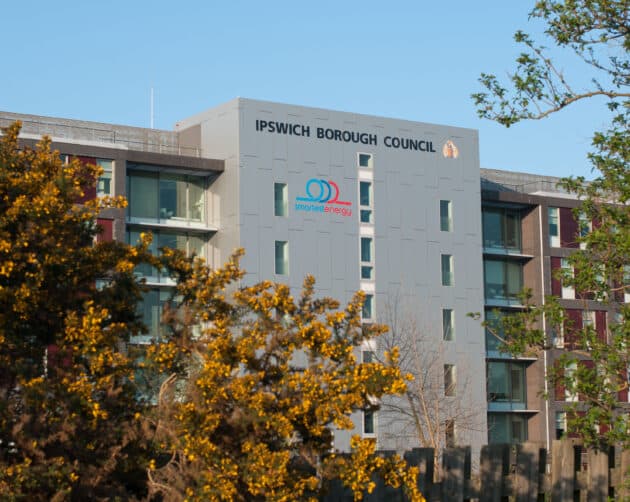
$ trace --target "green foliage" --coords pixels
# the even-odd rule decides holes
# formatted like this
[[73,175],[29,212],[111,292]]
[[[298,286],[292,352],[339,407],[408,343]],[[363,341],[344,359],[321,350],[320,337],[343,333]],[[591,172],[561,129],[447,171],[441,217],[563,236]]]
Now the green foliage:
[[479,80],[486,90],[472,95],[480,117],[496,121],[508,127],[521,120],[542,118],[580,100],[600,96],[608,98],[610,109],[618,109],[621,99],[630,97],[627,89],[630,79],[630,61],[627,54],[630,49],[630,31],[628,27],[628,0],[539,0],[530,14],[530,18],[541,19],[547,23],[546,34],[556,46],[567,49],[578,57],[584,65],[584,73],[593,75],[589,88],[576,91],[563,73],[548,55],[545,47],[537,44],[526,32],[518,31],[514,37],[516,42],[526,47],[516,60],[516,70],[509,77],[511,87],[506,87],[492,74],[482,73]]
[[576,93],[543,48],[521,31],[515,35],[515,40],[528,48],[516,61],[516,71],[510,76],[511,90],[504,87],[494,75],[482,74],[480,80],[486,91],[472,95],[480,117],[494,120],[508,127],[522,119],[540,119],[582,99],[604,95],[613,116],[608,130],[593,134],[593,150],[589,156],[597,176],[589,183],[582,178],[566,178],[560,183],[583,203],[575,212],[575,218],[593,222],[593,227],[578,238],[581,248],[566,258],[575,273],[561,272],[559,277],[564,285],[573,287],[587,310],[590,300],[602,301],[616,314],[608,318],[606,338],[600,338],[591,325],[572,326],[556,298],[547,298],[544,305],[534,305],[527,291],[523,297],[524,310],[515,315],[502,318],[498,324],[488,328],[503,342],[503,349],[515,355],[552,349],[550,335],[564,327],[571,332],[571,342],[566,353],[561,356],[550,376],[552,383],[564,387],[568,393],[579,397],[579,402],[569,404],[568,427],[592,445],[603,441],[619,441],[630,449],[630,417],[624,404],[619,402],[619,392],[628,391],[630,336],[629,305],[624,303],[624,293],[630,292],[630,140],[628,129],[630,117],[630,65],[628,57],[630,35],[627,0],[541,0],[536,3],[531,16],[547,22],[546,33],[558,47],[568,49],[581,59],[592,76],[592,88]]

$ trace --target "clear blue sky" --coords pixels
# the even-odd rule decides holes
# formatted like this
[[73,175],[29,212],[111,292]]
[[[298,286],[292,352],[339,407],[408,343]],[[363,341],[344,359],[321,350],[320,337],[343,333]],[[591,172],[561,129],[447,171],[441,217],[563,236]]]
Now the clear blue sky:
[[[592,177],[586,156],[593,130],[602,128],[608,118],[602,101],[582,104],[546,120],[520,124],[508,129],[477,118],[470,94],[480,89],[477,80],[480,71],[506,75],[519,51],[511,37],[518,28],[535,32],[541,28],[526,19],[534,0],[426,1],[273,1],[216,0],[144,1],[6,0],[1,9],[4,73],[0,79],[0,110],[149,127],[150,87],[154,88],[155,128],[171,129],[176,121],[238,96],[479,129],[482,167],[564,176],[572,174]],[[572,66],[565,69],[580,72]]]

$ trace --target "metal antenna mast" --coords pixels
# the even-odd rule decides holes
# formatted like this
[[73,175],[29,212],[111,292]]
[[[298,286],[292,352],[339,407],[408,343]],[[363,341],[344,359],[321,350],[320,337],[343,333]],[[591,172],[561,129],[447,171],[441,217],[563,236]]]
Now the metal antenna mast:
[[153,86],[151,86],[150,91],[150,128],[153,129],[154,127],[154,91]]

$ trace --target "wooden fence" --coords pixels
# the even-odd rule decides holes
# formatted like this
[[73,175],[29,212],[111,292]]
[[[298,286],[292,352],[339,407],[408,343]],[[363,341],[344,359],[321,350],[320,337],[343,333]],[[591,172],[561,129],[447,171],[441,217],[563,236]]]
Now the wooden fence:
[[[470,447],[450,448],[443,451],[441,480],[434,482],[433,450],[429,448],[417,448],[405,453],[405,458],[409,464],[420,467],[419,487],[427,501],[532,502],[542,501],[565,502],[595,502],[611,500],[630,501],[630,451],[624,451],[619,447],[612,447],[607,451],[584,449],[578,440],[565,439],[553,442],[551,455],[538,443],[527,443],[512,445],[489,445],[482,447],[479,463],[473,465]],[[374,492],[365,496],[365,501],[405,501],[401,491],[389,488],[379,481]],[[344,502],[353,500],[351,494],[336,485],[329,495],[322,499],[326,502]]]

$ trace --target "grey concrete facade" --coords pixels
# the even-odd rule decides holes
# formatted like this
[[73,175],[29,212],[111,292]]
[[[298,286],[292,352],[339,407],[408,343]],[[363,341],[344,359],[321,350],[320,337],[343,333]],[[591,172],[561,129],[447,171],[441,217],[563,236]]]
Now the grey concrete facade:
[[[457,444],[472,444],[475,449],[486,442],[485,348],[483,331],[479,323],[466,316],[469,312],[483,312],[483,282],[481,266],[480,186],[477,132],[471,130],[251,100],[241,98],[177,123],[176,132],[200,140],[199,148],[212,157],[225,159],[225,171],[211,187],[219,200],[220,230],[213,240],[222,260],[238,246],[247,250],[243,262],[247,284],[270,278],[287,283],[298,292],[306,273],[317,277],[317,292],[347,302],[358,288],[374,295],[375,320],[384,319],[388,298],[403,298],[406,316],[412,316],[424,339],[430,341],[442,363],[435,364],[437,380],[443,381],[443,364],[454,364],[458,372],[457,398],[478,413],[473,427],[456,424]],[[317,200],[321,192],[317,181],[308,186],[311,179],[336,183],[339,201],[349,202],[350,215],[299,210],[300,198],[308,198],[307,187]],[[359,180],[369,180],[373,185],[373,224],[359,222]],[[360,236],[374,238],[374,280],[361,280]],[[274,241],[288,242],[289,275],[274,274]],[[289,209],[286,217],[274,216],[274,182],[287,184]],[[398,449],[409,446],[409,438],[391,439],[401,435],[376,427],[380,447]],[[442,340],[442,308],[454,310],[456,333],[453,341]],[[440,231],[440,200],[451,201],[453,227],[451,232]],[[454,285],[442,286],[441,255],[453,256]],[[449,139],[458,150],[457,158],[447,158],[442,149]],[[358,167],[358,153],[371,154],[371,169]],[[346,450],[350,434],[337,434],[335,447]],[[277,132],[279,125],[262,129],[261,122],[286,125],[286,132]],[[406,139],[425,141],[412,150]],[[310,203],[319,208],[325,204]]]

